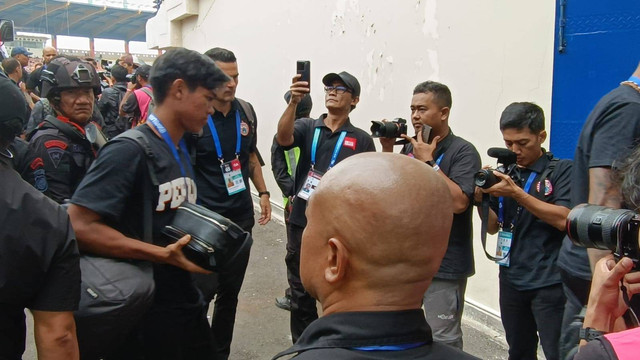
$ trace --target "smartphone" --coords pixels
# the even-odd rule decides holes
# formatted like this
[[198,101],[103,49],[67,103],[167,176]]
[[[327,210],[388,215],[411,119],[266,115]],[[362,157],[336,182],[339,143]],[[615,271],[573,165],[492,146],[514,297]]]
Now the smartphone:
[[432,128],[431,126],[424,124],[422,126],[422,139],[424,143],[429,143],[429,139]]
[[297,74],[301,74],[299,81],[304,81],[309,83],[309,90],[310,88],[310,61],[297,60]]

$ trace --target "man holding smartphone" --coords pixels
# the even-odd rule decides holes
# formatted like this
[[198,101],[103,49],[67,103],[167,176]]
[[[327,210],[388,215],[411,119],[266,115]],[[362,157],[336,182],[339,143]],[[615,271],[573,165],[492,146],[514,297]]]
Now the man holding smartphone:
[[[461,323],[467,279],[475,273],[472,242],[472,201],[474,193],[474,173],[482,167],[479,154],[471,143],[453,134],[448,124],[450,110],[452,102],[450,90],[446,85],[431,81],[427,81],[417,85],[414,89],[411,105],[411,120],[416,132],[416,139],[403,135],[408,142],[400,152],[432,166],[446,182],[453,198],[454,217],[447,250],[438,272],[435,276],[431,285],[424,296],[424,307],[428,323],[433,331],[433,339],[462,349],[462,336]],[[392,152],[395,139],[379,138],[384,152]],[[427,129],[431,129],[430,134],[424,142],[422,134]]]
[[304,95],[309,93],[309,81],[301,81],[302,74],[298,74],[294,77],[290,88],[291,98],[288,105],[278,123],[277,141],[285,150],[297,147],[301,148],[294,182],[295,196],[289,221],[286,262],[289,283],[291,290],[291,331],[294,344],[307,326],[313,321],[318,318],[315,299],[304,289],[300,277],[300,251],[302,234],[307,222],[305,214],[307,202],[324,174],[337,163],[348,157],[361,152],[376,151],[371,136],[363,130],[352,125],[349,116],[359,101],[360,85],[357,79],[352,75],[344,71],[339,73],[330,73],[324,76],[322,81],[325,86],[325,105],[328,111],[317,119],[305,118],[295,120],[296,110]]

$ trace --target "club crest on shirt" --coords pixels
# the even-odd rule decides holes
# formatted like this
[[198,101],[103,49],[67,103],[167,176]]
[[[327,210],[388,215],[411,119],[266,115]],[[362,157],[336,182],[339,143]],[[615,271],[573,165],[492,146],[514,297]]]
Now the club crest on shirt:
[[68,146],[66,143],[58,140],[51,140],[44,143],[45,147],[50,158],[55,168],[59,168],[58,167],[63,156],[65,150]]
[[[545,179],[545,183],[544,194],[545,196],[549,196],[553,191],[553,187],[549,179]],[[536,191],[539,193],[541,191],[540,186],[540,182],[538,182],[536,186]]]
[[343,144],[343,147],[347,147],[350,148],[355,151],[356,149],[357,143],[357,139],[352,137],[345,137]]
[[242,136],[246,136],[249,134],[250,130],[249,126],[246,122],[242,121],[241,123],[241,127],[240,131]]

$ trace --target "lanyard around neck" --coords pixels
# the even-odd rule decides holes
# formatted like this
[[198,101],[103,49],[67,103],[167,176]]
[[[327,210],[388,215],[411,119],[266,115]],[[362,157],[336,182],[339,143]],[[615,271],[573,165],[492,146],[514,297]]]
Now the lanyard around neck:
[[[178,163],[183,177],[186,177],[186,172],[180,157],[174,144],[166,129],[160,121],[154,114],[149,114],[148,119],[158,131],[160,133],[164,140],[171,150],[175,159]],[[190,171],[193,175],[193,171],[191,168],[191,163],[184,139],[181,139],[179,144],[181,151],[187,159],[187,164],[189,165]]]
[[640,78],[635,76],[632,76],[627,80],[633,82],[637,85],[640,86]]
[[[499,197],[498,218],[498,223],[503,225],[504,221],[504,197],[500,196],[502,197]],[[533,181],[537,175],[537,173],[533,171],[530,174],[524,188],[525,193],[529,193],[531,185],[532,185]],[[520,210],[520,206],[519,206],[516,217],[512,220],[511,224],[511,228],[515,227],[515,223],[517,220],[517,215],[519,214]]]
[[436,163],[436,165],[440,166],[440,164],[444,156],[444,153],[442,153],[438,158],[435,163]]
[[[342,147],[344,140],[346,136],[346,130],[343,130],[341,133],[339,138],[334,148],[329,166],[327,169],[327,171],[335,165],[338,155]],[[316,127],[313,140],[311,152],[311,164],[312,170],[315,166],[316,158],[316,152],[319,140],[321,129],[320,127]]]
[[[221,144],[217,130],[211,116],[209,114],[208,119],[208,125],[211,131],[218,157],[218,158],[222,164],[224,162],[224,158],[223,153],[221,148]],[[236,130],[237,134],[236,139],[236,147],[235,152],[236,158],[240,155],[241,139],[241,124],[239,110],[236,110]]]

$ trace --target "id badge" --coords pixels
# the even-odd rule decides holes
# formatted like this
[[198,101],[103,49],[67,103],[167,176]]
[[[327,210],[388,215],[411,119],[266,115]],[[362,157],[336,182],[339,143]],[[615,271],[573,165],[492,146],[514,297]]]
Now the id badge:
[[510,267],[510,254],[509,254],[511,247],[513,238],[513,234],[514,233],[502,230],[498,232],[498,237],[496,251],[496,257],[503,258],[506,254],[507,256],[503,259],[495,262],[500,266]]
[[241,170],[241,165],[239,159],[234,159],[234,160],[220,164],[224,180],[229,195],[235,194],[245,190],[246,188],[243,178]]
[[323,174],[314,170],[310,170],[307,176],[301,189],[297,195],[297,197],[306,200],[308,200],[313,192],[315,191],[323,175]]

